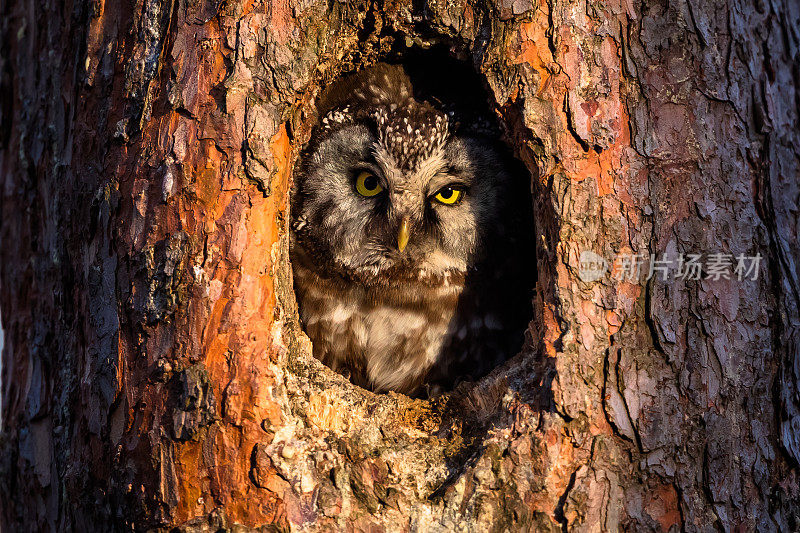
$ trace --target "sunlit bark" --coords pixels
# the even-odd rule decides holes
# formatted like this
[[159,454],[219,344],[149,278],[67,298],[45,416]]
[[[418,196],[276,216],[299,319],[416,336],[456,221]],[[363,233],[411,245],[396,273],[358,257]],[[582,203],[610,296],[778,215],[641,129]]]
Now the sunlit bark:
[[[800,527],[800,298],[798,225],[800,188],[800,9],[793,0],[712,2],[431,1],[419,2],[96,0],[85,2],[43,0],[0,4],[0,172],[2,176],[0,290],[3,331],[0,530],[91,531],[247,526],[320,530],[585,530],[792,531]],[[287,204],[292,166],[308,135],[317,91],[340,74],[383,58],[390,49],[444,45],[483,75],[516,153],[532,173],[540,276],[524,353],[477,384],[430,402],[362,391],[314,361],[297,321],[287,253]],[[764,257],[758,279],[664,279],[583,281],[579,269],[584,250],[611,260],[619,254],[726,254]]]

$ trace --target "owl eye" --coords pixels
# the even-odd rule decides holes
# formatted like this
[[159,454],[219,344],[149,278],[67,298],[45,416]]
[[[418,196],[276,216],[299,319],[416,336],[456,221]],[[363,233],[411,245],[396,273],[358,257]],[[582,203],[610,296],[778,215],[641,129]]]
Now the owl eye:
[[364,197],[374,197],[383,191],[383,188],[380,184],[378,178],[374,175],[367,171],[362,171],[357,176],[355,184],[357,192]]
[[443,204],[448,205],[454,205],[459,202],[464,192],[463,187],[453,186],[446,186],[438,191],[434,197],[434,199]]

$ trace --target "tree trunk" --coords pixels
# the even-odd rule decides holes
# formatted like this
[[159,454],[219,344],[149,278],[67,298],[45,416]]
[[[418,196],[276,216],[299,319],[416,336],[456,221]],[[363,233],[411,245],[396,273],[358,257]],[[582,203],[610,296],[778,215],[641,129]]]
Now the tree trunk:
[[[368,531],[616,531],[796,531],[800,526],[800,130],[800,8],[794,0],[606,2],[456,0],[445,2],[136,0],[14,1],[0,3],[0,167],[3,181],[0,274],[3,334],[0,531],[212,530],[238,528]],[[313,104],[322,86],[403,46],[422,48],[437,44],[470,63],[483,76],[515,152],[531,172],[536,214],[538,281],[528,341],[522,353],[478,383],[430,401],[360,390],[313,359],[297,318],[288,260],[287,205],[292,167],[312,127]],[[704,254],[702,279],[676,276],[628,279],[618,269],[595,280],[582,275],[581,254],[590,251],[601,256]],[[716,279],[707,261],[716,253],[763,257],[758,277]]]

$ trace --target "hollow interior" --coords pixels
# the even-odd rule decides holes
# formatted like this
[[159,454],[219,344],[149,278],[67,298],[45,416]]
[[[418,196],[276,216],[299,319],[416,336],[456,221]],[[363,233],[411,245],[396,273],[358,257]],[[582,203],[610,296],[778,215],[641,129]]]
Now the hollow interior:
[[[525,344],[525,335],[534,312],[532,301],[537,279],[535,229],[531,188],[534,181],[525,165],[514,155],[517,151],[505,141],[513,137],[499,118],[496,106],[483,78],[469,63],[456,59],[445,46],[425,49],[397,45],[384,59],[385,63],[402,66],[411,81],[414,98],[450,115],[450,134],[469,136],[482,141],[472,143],[464,158],[492,157],[500,161],[502,172],[510,176],[497,195],[502,199],[496,210],[483,208],[479,216],[467,217],[477,227],[478,239],[492,240],[480,262],[469,265],[453,315],[444,331],[446,365],[434,366],[414,389],[374,384],[368,375],[370,363],[356,339],[364,336],[364,326],[347,321],[373,323],[384,321],[409,322],[407,334],[391,326],[384,332],[366,331],[368,345],[370,335],[424,336],[425,325],[410,324],[412,316],[433,316],[424,308],[432,302],[419,301],[421,286],[387,280],[386,289],[393,296],[380,305],[365,301],[353,301],[353,290],[341,290],[343,285],[360,282],[356,276],[325,271],[325,251],[314,256],[320,246],[309,247],[303,260],[298,259],[296,229],[301,218],[303,226],[320,222],[325,217],[306,213],[301,197],[307,194],[303,173],[309,172],[307,162],[313,157],[326,136],[322,122],[337,108],[325,97],[348,79],[346,75],[334,81],[317,103],[322,102],[311,138],[301,153],[296,169],[292,206],[292,261],[294,286],[301,327],[311,340],[315,356],[357,385],[376,392],[398,391],[421,398],[435,396],[459,386],[468,387],[517,354]],[[385,358],[397,367],[425,364],[426,357],[398,347],[393,357]],[[297,271],[303,261],[322,271],[322,278],[336,278],[336,283],[309,282],[307,273]],[[337,343],[346,343],[349,355],[332,362],[326,354]],[[327,328],[318,326],[319,322],[343,320],[343,324]],[[386,311],[391,308],[415,307],[412,313]],[[462,360],[453,354],[460,350],[471,355]],[[469,194],[479,194],[475,184],[464,190]],[[327,293],[328,299],[307,296],[312,293]],[[493,180],[493,176],[476,174],[476,179]],[[386,273],[404,280],[394,268]],[[494,329],[498,332],[472,334],[473,330],[482,332]],[[396,368],[387,367],[384,372],[395,372]],[[387,213],[393,210],[388,199]]]

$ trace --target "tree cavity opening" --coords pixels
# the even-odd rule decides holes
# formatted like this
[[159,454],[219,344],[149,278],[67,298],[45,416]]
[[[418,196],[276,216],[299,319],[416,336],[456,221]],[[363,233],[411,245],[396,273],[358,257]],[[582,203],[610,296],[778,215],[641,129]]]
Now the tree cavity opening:
[[317,98],[313,131],[296,164],[291,201],[290,257],[301,326],[312,342],[314,356],[358,386],[377,392],[395,391],[415,397],[430,397],[476,382],[522,350],[532,314],[536,272],[536,248],[530,172],[516,157],[481,76],[466,62],[453,58],[445,47],[405,48],[391,52],[383,60],[346,73],[326,86]]

